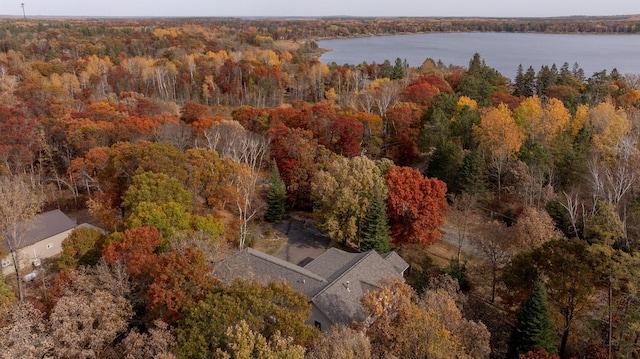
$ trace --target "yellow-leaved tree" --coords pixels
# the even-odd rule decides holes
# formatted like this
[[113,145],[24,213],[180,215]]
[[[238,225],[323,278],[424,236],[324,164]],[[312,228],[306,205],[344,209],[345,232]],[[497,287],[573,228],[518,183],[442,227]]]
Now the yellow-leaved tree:
[[631,129],[631,124],[624,110],[620,109],[616,109],[614,105],[608,102],[602,102],[590,110],[588,119],[589,123],[589,128],[592,135],[592,142],[594,149],[600,153],[605,160],[611,160],[615,155],[615,148],[620,142],[623,135],[628,134]]
[[479,138],[480,147],[496,174],[498,200],[501,200],[502,184],[502,175],[508,162],[513,158],[522,145],[524,136],[516,124],[511,111],[505,104],[500,104],[499,106],[487,109],[481,115],[481,121],[479,126],[473,125],[473,132]]
[[544,109],[544,116],[546,120],[550,125],[550,134],[551,136],[545,144],[550,144],[555,138],[559,134],[563,131],[566,131],[569,127],[571,119],[571,114],[561,101],[555,98],[550,98],[547,102]]
[[544,103],[535,95],[524,100],[514,113],[514,120],[523,130],[526,136],[530,142],[537,142],[545,146],[551,146],[557,135],[568,128],[571,117],[569,112],[561,101],[555,98],[550,99]]
[[583,127],[587,124],[589,117],[589,106],[585,104],[577,106],[576,113],[570,121],[569,128],[571,132],[571,138],[574,139],[578,134]]
[[478,105],[476,101],[466,96],[461,96],[458,101],[456,105],[456,113],[457,113],[463,108],[466,106],[476,110],[478,109]]
[[513,115],[515,123],[523,130],[530,142],[538,142],[545,131],[542,129],[544,121],[544,112],[540,98],[536,96],[532,96],[525,99],[515,111]]
[[345,245],[349,244],[359,249],[360,244],[360,232],[363,221],[375,196],[379,196],[384,200],[387,192],[382,172],[375,162],[363,156],[348,158],[341,157],[328,164],[326,170],[320,171],[314,178],[311,184],[311,196],[315,204],[315,210],[320,220],[319,227],[328,233],[331,238],[341,242]]

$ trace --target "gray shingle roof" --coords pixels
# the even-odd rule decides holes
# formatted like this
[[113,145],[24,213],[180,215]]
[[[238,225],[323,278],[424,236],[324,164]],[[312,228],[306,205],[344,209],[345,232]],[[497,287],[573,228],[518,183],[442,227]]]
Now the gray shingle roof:
[[333,323],[350,323],[355,320],[364,321],[366,314],[360,302],[363,294],[378,287],[380,280],[395,277],[402,278],[402,273],[409,265],[399,256],[393,252],[380,256],[374,251],[362,253],[348,253],[335,248],[331,248],[303,267],[285,261],[249,248],[237,253],[223,262],[214,270],[213,275],[224,281],[231,281],[236,278],[255,279],[265,283],[274,280],[286,281],[294,289],[305,293],[313,304]]
[[329,281],[333,281],[336,277],[340,275],[350,268],[367,254],[365,253],[351,253],[340,250],[336,248],[329,248],[328,250],[304,266],[304,268],[316,273]]
[[[21,247],[29,246],[38,242],[76,227],[76,224],[66,215],[61,211],[57,209],[52,211],[46,212],[39,214],[24,223],[24,230],[22,237]],[[9,250],[7,243],[3,240],[2,244],[5,250]]]
[[405,270],[409,268],[409,264],[401,257],[396,252],[392,251],[381,255],[384,259],[395,267],[399,273],[403,274]]
[[230,282],[237,278],[251,279],[266,283],[274,280],[287,282],[294,289],[300,291],[311,297],[324,287],[328,283],[325,279],[310,271],[291,263],[250,248],[246,248],[227,259],[218,265],[213,272],[214,276],[225,282]]
[[361,304],[360,300],[363,294],[368,291],[379,286],[381,280],[394,277],[403,277],[394,265],[383,258],[374,251],[362,253],[355,262],[350,262],[350,266],[342,273],[334,278],[326,287],[311,299],[314,304],[334,323],[339,323],[348,324],[355,320],[360,321],[364,320],[366,316],[364,309]]

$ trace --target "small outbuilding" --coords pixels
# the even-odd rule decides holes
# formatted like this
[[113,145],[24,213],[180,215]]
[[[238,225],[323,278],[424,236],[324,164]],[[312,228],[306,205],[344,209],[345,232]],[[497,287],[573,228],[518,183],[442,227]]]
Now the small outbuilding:
[[[20,242],[21,248],[18,252],[18,256],[21,263],[21,268],[29,268],[28,265],[39,265],[40,260],[58,255],[62,250],[61,244],[76,227],[76,223],[59,209],[39,214],[23,224],[22,238]],[[1,269],[4,276],[15,272],[10,254],[1,259]],[[4,240],[2,244],[4,250],[8,253],[10,248]]]

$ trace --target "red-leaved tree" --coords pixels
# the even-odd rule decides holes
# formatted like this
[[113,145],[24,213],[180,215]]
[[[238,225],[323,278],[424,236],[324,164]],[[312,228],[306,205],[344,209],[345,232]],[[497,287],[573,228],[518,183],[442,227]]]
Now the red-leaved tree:
[[154,254],[156,249],[161,242],[161,235],[158,229],[155,227],[146,226],[133,228],[125,231],[121,240],[117,240],[108,245],[103,251],[103,256],[107,263],[113,264],[121,260],[126,264],[129,274],[134,277],[138,276],[145,271],[149,260]]
[[387,203],[387,215],[389,220],[391,236],[395,244],[418,243],[428,245],[434,243],[441,234],[439,228],[444,222],[444,217],[446,209],[446,184],[438,179],[425,178],[418,170],[408,167],[397,167],[391,167],[386,176],[386,182],[389,189]]
[[331,149],[335,152],[344,156],[352,157],[360,155],[362,151],[361,143],[363,135],[363,126],[360,122],[348,117],[339,117],[329,129],[331,136]]
[[310,131],[299,128],[292,129],[279,122],[271,128],[267,133],[270,138],[270,154],[275,160],[279,170],[282,179],[286,186],[289,203],[292,208],[311,208],[310,196],[311,180],[318,169],[318,155],[319,149],[317,140],[313,138],[313,134]]

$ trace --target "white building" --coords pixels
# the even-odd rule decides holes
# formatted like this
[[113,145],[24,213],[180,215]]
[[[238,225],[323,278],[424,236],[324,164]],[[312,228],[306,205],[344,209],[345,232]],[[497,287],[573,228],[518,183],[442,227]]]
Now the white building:
[[[54,210],[48,212],[42,213],[30,219],[25,225],[25,229],[22,235],[21,248],[18,252],[18,256],[21,262],[21,268],[29,270],[35,261],[51,257],[59,254],[62,250],[61,244],[76,227],[76,224],[67,216],[59,210]],[[11,256],[12,255],[8,255],[1,260],[1,269],[4,276],[15,272]],[[2,246],[7,253],[9,253],[9,248],[6,242],[2,241]]]

